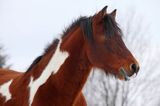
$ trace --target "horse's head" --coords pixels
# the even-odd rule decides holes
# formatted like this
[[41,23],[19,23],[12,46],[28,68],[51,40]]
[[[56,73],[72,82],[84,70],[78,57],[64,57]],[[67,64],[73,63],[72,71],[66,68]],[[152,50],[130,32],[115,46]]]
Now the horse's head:
[[138,62],[136,60],[131,53],[127,48],[124,43],[122,39],[122,34],[120,28],[118,27],[116,21],[115,23],[116,10],[115,10],[109,14],[105,12],[107,11],[106,10],[107,6],[106,6],[98,13],[89,19],[84,23],[82,24],[83,26],[84,27],[88,27],[88,30],[83,29],[84,34],[87,42],[86,41],[87,48],[86,50],[87,56],[89,60],[93,67],[101,68],[103,70],[107,73],[109,73],[116,76],[120,79],[128,80],[129,77],[138,72],[139,68]]

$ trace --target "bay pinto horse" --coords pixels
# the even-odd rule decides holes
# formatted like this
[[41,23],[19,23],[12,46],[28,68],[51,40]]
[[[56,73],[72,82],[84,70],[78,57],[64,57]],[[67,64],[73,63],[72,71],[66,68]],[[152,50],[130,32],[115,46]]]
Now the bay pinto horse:
[[64,32],[62,37],[53,41],[52,44],[48,46],[43,55],[38,57],[32,64],[25,73],[22,73],[11,70],[4,69],[0,69],[0,106],[86,106],[85,98],[82,93],[82,89],[86,81],[89,74],[94,67],[102,69],[107,73],[105,74],[111,74],[118,78],[122,80],[128,80],[133,74],[137,74],[139,67],[138,63],[126,47],[122,39],[122,34],[120,29],[115,21],[116,10],[110,13],[106,13],[107,5],[102,10],[93,16],[89,17],[81,17],[77,20]]

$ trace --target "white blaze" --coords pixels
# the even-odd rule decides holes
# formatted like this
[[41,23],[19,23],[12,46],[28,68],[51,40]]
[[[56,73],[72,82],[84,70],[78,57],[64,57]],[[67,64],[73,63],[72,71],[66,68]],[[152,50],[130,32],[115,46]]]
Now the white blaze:
[[7,102],[10,98],[11,100],[11,94],[9,88],[13,80],[11,80],[7,82],[0,86],[0,95],[1,93],[3,97],[4,96],[6,100],[4,101]]
[[68,52],[64,52],[60,51],[61,40],[60,40],[56,50],[49,62],[48,64],[43,71],[40,77],[34,81],[33,82],[33,77],[31,77],[29,85],[30,90],[29,105],[31,106],[32,103],[35,95],[39,87],[45,83],[52,73],[56,73],[64,62],[69,55]]

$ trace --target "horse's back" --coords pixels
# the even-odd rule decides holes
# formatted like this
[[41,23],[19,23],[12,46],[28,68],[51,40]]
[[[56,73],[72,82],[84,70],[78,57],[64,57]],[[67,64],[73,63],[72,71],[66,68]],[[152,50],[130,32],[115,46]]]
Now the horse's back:
[[12,79],[14,79],[22,74],[21,72],[17,72],[12,70],[6,69],[0,69],[0,85],[1,85],[6,82]]

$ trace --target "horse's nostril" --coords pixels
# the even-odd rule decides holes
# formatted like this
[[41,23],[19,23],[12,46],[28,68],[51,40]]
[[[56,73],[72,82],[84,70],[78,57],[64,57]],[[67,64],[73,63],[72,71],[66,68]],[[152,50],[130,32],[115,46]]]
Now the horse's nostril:
[[133,70],[136,74],[138,72],[139,68],[140,67],[136,64],[131,64],[131,68],[130,66],[131,70]]

